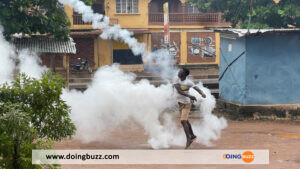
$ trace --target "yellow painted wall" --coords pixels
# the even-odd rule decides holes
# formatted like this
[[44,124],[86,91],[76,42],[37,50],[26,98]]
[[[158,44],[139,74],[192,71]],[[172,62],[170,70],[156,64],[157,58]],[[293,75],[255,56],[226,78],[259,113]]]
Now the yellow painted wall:
[[215,36],[216,42],[215,41],[216,47],[216,63],[219,64],[220,58],[220,33],[218,32],[214,34],[216,35]]
[[100,60],[99,58],[100,64],[100,66],[108,65],[112,64],[112,41],[110,40],[104,40],[100,38],[98,38],[99,42],[99,49],[100,53],[99,54]]
[[[121,49],[130,49],[128,45],[120,41],[116,41],[114,39],[112,43],[114,44],[112,45],[114,50],[115,48],[116,50]],[[143,34],[134,36],[138,41],[138,42],[143,43],[147,44],[146,43],[146,42],[145,38]]]
[[[182,31],[181,34],[181,42],[180,53],[181,51],[180,60],[180,64],[186,64],[187,62],[187,42],[186,44],[187,40],[187,33],[186,31]],[[183,43],[184,42],[186,43]]]
[[97,69],[99,66],[99,61],[98,63],[99,59],[99,53],[101,53],[97,51],[99,51],[99,43],[98,38],[96,39],[94,39],[94,62],[95,64],[94,69]]
[[148,4],[149,4],[151,0],[139,0],[139,6],[138,13],[136,14],[117,14],[116,11],[116,0],[106,0],[105,3],[105,7],[107,7],[108,2],[109,4],[109,9],[106,8],[106,15],[110,18],[114,18],[118,19],[118,23],[120,24],[122,28],[148,28]]
[[65,4],[64,9],[66,14],[69,19],[70,23],[71,21],[71,27],[73,24],[73,16],[72,18],[73,13],[73,9],[70,7],[66,5]]
[[[120,24],[122,28],[137,29],[143,29],[148,30],[151,32],[160,32],[163,30],[163,26],[153,25],[148,25],[148,5],[152,0],[139,0],[139,14],[116,14],[116,0],[105,0],[105,6],[104,4],[105,11],[107,16],[114,19],[118,19],[118,23]],[[127,45],[121,42],[106,40],[99,39],[94,42],[95,64],[96,62],[95,68],[100,66],[107,65],[112,63],[112,58],[113,52],[109,49],[130,49]],[[187,32],[190,30],[202,30],[206,27],[202,25],[182,25],[180,26],[170,26],[170,30],[177,30],[181,32],[181,52],[180,50],[181,56],[180,57],[181,63],[179,64],[187,64]],[[71,23],[71,29],[92,29],[92,25],[73,25],[73,9],[65,5],[65,11]],[[143,34],[145,35],[140,35],[136,36],[139,42],[143,42],[147,45],[147,49],[151,50],[151,35]],[[203,64],[219,64],[219,60],[220,50],[219,52],[220,44],[220,37],[219,33],[216,33],[216,62],[202,63]],[[181,0],[182,4],[186,0]],[[198,62],[194,64],[199,64]],[[106,7],[109,6],[109,9]],[[99,47],[97,50],[97,46]]]
[[[151,1],[152,0],[139,0],[139,12],[136,14],[120,14],[116,13],[116,0],[105,0],[104,11],[105,9],[106,14],[109,18],[116,19],[118,20],[118,24],[120,24],[122,28],[143,29],[151,28],[158,29],[163,29],[163,25],[148,25],[148,6]],[[65,6],[65,10],[69,19],[71,23],[71,29],[93,29],[91,25],[73,25],[73,9],[68,6]],[[202,29],[206,26],[202,25],[181,25],[179,26],[170,26],[170,29],[180,29],[184,28],[189,29]],[[186,0],[181,0],[182,3],[186,2],[184,1]],[[109,8],[106,7],[109,6]]]

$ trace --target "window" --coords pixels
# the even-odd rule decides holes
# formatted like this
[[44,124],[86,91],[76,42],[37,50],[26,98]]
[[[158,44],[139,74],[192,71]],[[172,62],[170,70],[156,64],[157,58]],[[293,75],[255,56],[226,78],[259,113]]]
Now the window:
[[116,0],[116,13],[126,13],[124,14],[129,13],[127,14],[134,13],[138,13],[138,0]]
[[92,8],[95,13],[104,14],[103,5],[101,4],[94,4],[93,3]]
[[199,11],[197,7],[189,5],[187,5],[187,9],[188,13],[199,13]]

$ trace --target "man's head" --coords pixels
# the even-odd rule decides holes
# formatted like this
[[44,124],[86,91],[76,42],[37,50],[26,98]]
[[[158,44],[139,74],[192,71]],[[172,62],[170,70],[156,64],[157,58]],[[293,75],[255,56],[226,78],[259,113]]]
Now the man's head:
[[178,76],[182,81],[186,79],[186,78],[189,74],[190,73],[188,69],[187,68],[183,68],[178,72]]

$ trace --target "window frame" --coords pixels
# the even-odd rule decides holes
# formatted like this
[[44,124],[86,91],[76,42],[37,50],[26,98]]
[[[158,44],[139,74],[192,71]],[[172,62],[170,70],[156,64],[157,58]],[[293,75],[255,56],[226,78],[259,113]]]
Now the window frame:
[[[139,0],[116,0],[116,14],[139,14]],[[128,7],[132,6],[131,7],[131,8]],[[119,5],[119,10],[118,8]],[[125,7],[124,5],[125,3]]]

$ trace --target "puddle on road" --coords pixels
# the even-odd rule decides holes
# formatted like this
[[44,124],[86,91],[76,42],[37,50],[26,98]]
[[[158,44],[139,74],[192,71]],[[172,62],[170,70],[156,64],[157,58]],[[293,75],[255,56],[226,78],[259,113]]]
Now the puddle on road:
[[275,135],[283,138],[300,138],[300,134],[296,133],[279,133],[281,134],[277,134]]

